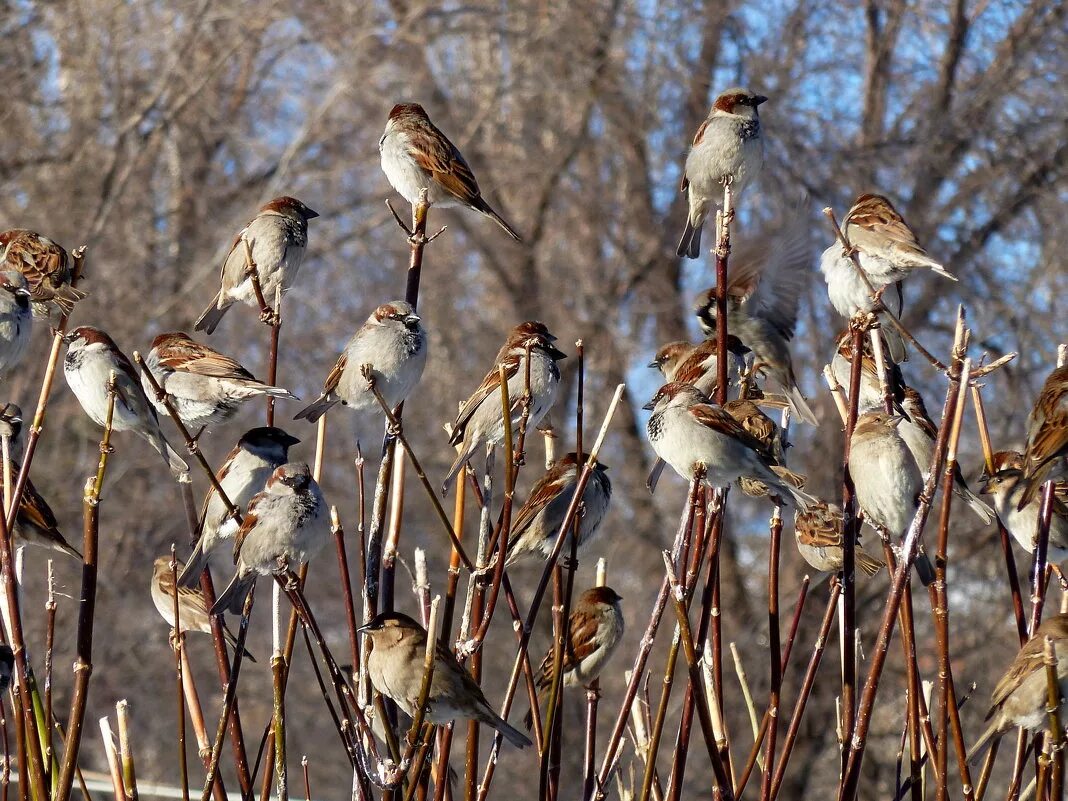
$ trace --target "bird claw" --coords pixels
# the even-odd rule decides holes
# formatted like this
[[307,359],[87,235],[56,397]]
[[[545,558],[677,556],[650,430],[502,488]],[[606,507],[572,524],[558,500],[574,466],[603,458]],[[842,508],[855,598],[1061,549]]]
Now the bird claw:
[[260,320],[266,325],[273,327],[279,324],[280,318],[278,314],[273,310],[269,309],[262,309],[260,315]]
[[114,447],[108,444],[101,443],[99,449],[101,454],[106,455],[110,455],[115,453]]
[[456,657],[462,661],[470,657],[477,650],[478,644],[477,640],[471,639],[464,641],[460,641],[456,643]]

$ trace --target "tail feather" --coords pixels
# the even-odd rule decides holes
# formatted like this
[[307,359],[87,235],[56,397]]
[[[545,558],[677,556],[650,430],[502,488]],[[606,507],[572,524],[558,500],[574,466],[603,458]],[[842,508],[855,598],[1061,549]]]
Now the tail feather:
[[875,557],[858,547],[855,551],[855,562],[856,566],[861,568],[867,575],[872,576],[879,572],[885,565],[883,561]]
[[803,422],[816,426],[818,422],[815,416],[801,392],[797,385],[790,387],[784,387],[786,396],[792,411]]
[[[60,309],[62,313],[67,315],[71,314],[76,303],[85,298],[87,293],[72,286],[64,285],[54,289],[51,304]],[[49,316],[47,311],[48,303],[39,304],[34,303],[34,315],[38,317],[45,317]]]
[[490,710],[487,710],[492,717],[487,716],[483,722],[491,726],[498,731],[514,746],[521,749],[532,744],[531,740],[518,730],[509,724]]
[[994,513],[990,506],[973,493],[967,486],[960,486],[958,485],[955,492],[983,522],[985,524],[990,524],[994,519]]
[[968,751],[968,763],[973,765],[978,763],[979,759],[990,745],[992,745],[1000,735],[998,721],[994,720],[989,725],[977,741]]
[[522,242],[522,238],[508,222],[479,195],[472,204],[473,208],[494,220],[512,239],[518,242]]
[[699,225],[695,226],[692,221],[688,218],[686,222],[686,226],[677,247],[676,254],[681,257],[696,259],[700,257],[700,248],[703,223]]
[[189,471],[188,465],[184,460],[172,447],[161,432],[158,430],[152,434],[146,436],[147,441],[164,459],[171,471],[177,476]]
[[917,556],[915,562],[916,573],[924,587],[928,586],[934,582],[936,577],[934,568],[929,558],[922,549]]
[[180,587],[192,589],[199,585],[200,578],[208,563],[208,554],[203,550],[203,535],[195,546],[178,578],[178,583]]
[[243,574],[239,571],[232,579],[224,591],[217,599],[211,610],[211,615],[218,615],[228,611],[234,614],[241,614],[245,600],[256,579],[256,573]]
[[300,411],[294,416],[293,420],[306,419],[313,424],[341,399],[328,395],[324,395],[311,404]]
[[649,472],[646,483],[647,487],[651,493],[655,492],[656,487],[666,466],[666,462],[657,457],[652,467]]
[[258,394],[278,398],[293,400],[299,400],[299,398],[288,390],[282,387],[274,386],[266,384],[251,384],[250,388],[254,389]]
[[444,496],[448,494],[454,482],[456,477],[462,470],[474,454],[477,444],[478,443],[469,445],[465,443],[457,455],[443,482],[442,489],[442,495]]
[[203,331],[208,334],[212,334],[229,308],[230,304],[219,306],[220,299],[218,293],[209,306],[204,311],[196,321],[194,325],[194,330],[199,331]]

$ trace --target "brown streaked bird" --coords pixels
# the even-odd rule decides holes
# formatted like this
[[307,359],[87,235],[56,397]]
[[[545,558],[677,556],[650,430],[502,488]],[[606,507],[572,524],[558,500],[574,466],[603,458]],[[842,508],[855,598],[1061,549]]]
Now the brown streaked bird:
[[53,310],[58,314],[69,314],[77,303],[87,294],[71,285],[72,276],[71,261],[65,249],[49,238],[29,229],[13,229],[0,233],[0,270],[15,269],[22,273],[28,283],[34,316],[51,318]]
[[[844,517],[840,507],[821,501],[808,510],[795,512],[794,527],[795,539],[799,553],[811,567],[819,571],[836,573],[842,570],[844,562]],[[868,575],[875,575],[886,563],[865,551],[858,541],[855,546],[855,564]]]
[[[858,397],[858,411],[885,410],[882,387],[878,374],[878,368],[874,357],[870,337],[864,337],[861,355],[861,379]],[[839,335],[835,352],[830,365],[835,379],[840,386],[847,401],[850,387],[852,359],[852,334],[848,329]],[[893,360],[887,351],[887,378],[893,407],[899,409],[904,399],[903,389],[905,381],[899,364]],[[887,331],[883,330],[883,339],[884,345],[888,343]],[[901,355],[905,355],[902,348]]]
[[[380,613],[359,630],[371,639],[371,650],[367,665],[370,681],[379,692],[394,701],[402,711],[414,718],[419,699],[424,669],[424,660],[428,634],[421,625],[407,615],[397,612]],[[479,686],[449,651],[435,643],[434,671],[427,700],[426,719],[435,724],[444,724],[460,718],[478,721],[497,730],[516,747],[522,748],[531,744],[529,739],[493,711]]]
[[[150,586],[152,599],[157,610],[161,616],[173,629],[175,625],[174,612],[174,602],[175,584],[170,555],[156,557],[153,564],[153,574]],[[182,633],[192,632],[211,633],[211,621],[203,591],[199,588],[178,587],[178,615]],[[223,622],[223,637],[232,648],[237,648],[237,638]],[[180,574],[184,566],[182,561],[177,559],[177,570]],[[254,662],[255,658],[245,649],[244,656]]]
[[379,144],[382,169],[393,188],[411,204],[416,205],[422,188],[428,189],[428,200],[434,205],[444,207],[459,205],[475,210],[490,218],[516,241],[521,241],[520,235],[483,197],[478,183],[471,169],[458,149],[431,121],[422,106],[416,103],[399,103],[392,108]]
[[1046,481],[1068,478],[1068,366],[1057,368],[1048,376],[1029,416],[1027,445],[1024,457],[1024,473],[1025,489],[1019,504],[1021,509],[1033,500]]
[[859,196],[845,217],[843,231],[850,244],[857,249],[861,266],[866,273],[876,275],[889,274],[897,280],[917,269],[929,269],[956,282],[956,277],[947,271],[920,246],[915,233],[886,196],[872,193],[864,193]]
[[[621,596],[608,586],[598,586],[586,590],[577,600],[568,620],[567,637],[561,658],[561,687],[588,687],[601,673],[621,641],[624,631],[624,617],[620,606]],[[551,688],[554,650],[551,646],[540,664],[536,680],[539,703],[544,704],[548,699]],[[532,724],[532,710],[525,717],[525,724],[529,730]]]
[[[992,495],[996,510],[1003,523],[1018,544],[1029,554],[1034,554],[1041,510],[1041,498],[1035,497],[1021,508],[1019,504],[1025,489],[1023,478],[1024,456],[1013,451],[999,451],[992,455],[993,473],[983,472],[981,494]],[[1055,482],[1054,487],[1053,506],[1049,532],[1047,557],[1050,564],[1058,565],[1068,560],[1068,482]]]
[[986,719],[990,724],[969,751],[969,762],[976,762],[986,748],[1011,728],[1020,727],[1033,734],[1050,726],[1047,702],[1047,673],[1044,661],[1045,637],[1052,638],[1057,661],[1057,675],[1060,699],[1059,714],[1063,726],[1068,712],[1068,629],[1068,614],[1057,614],[1045,619],[1028,642],[1024,644],[994,689]]
[[[754,401],[735,399],[727,402],[722,408],[738,421],[744,430],[763,445],[765,454],[776,463],[772,469],[779,477],[799,490],[803,490],[806,485],[806,477],[792,471],[781,464],[785,458],[784,448],[779,427],[769,416],[764,413]],[[756,479],[747,476],[741,476],[737,482],[742,492],[751,497],[768,497],[771,493],[766,484]]]

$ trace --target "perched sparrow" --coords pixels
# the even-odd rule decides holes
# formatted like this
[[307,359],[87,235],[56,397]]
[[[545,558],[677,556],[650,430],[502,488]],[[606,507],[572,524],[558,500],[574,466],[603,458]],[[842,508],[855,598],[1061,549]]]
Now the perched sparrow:
[[[903,386],[904,401],[902,405],[906,419],[898,426],[898,432],[910,450],[922,475],[926,476],[933,458],[935,441],[937,437],[937,428],[928,415],[922,396],[911,387]],[[954,494],[965,502],[986,525],[994,520],[993,510],[968,488],[958,465],[956,464],[954,478]]]
[[211,614],[219,614],[226,610],[239,614],[257,576],[285,573],[308,561],[326,544],[330,536],[328,506],[307,464],[294,462],[282,465],[272,473],[263,490],[250,500],[235,538],[234,558],[237,569],[232,580],[213,606]]
[[[776,462],[782,462],[784,458],[784,446],[778,425],[760,409],[754,400],[735,400],[727,401],[722,408],[738,421],[745,431],[761,443],[765,453],[771,454]],[[768,486],[757,480],[743,475],[738,481],[739,488],[749,497],[767,497],[772,494]],[[779,477],[796,488],[804,490],[807,478],[782,466],[777,466],[773,469]]]
[[512,412],[511,419],[513,428],[518,426],[522,416],[522,398],[526,387],[527,353],[529,347],[531,405],[528,422],[528,428],[535,428],[554,404],[560,381],[560,371],[556,363],[567,356],[552,344],[555,340],[543,323],[528,320],[512,329],[493,366],[473,395],[465,401],[453,425],[449,444],[462,446],[443,483],[443,494],[447,493],[455,477],[473,456],[481,444],[499,444],[504,435],[499,366],[504,365]]
[[678,382],[691,384],[710,397],[714,395],[718,384],[717,353],[717,343],[714,336],[694,346],[687,342],[675,342],[669,343],[659,349],[654,359],[648,366],[659,370],[667,382]]
[[115,431],[130,430],[142,437],[161,455],[176,475],[188,471],[188,466],[169,444],[163,434],[154,409],[143,389],[132,365],[107,333],[84,325],[67,334],[63,339],[69,346],[64,362],[64,373],[69,386],[88,416],[99,425],[105,426],[108,403],[108,385],[110,376],[114,373],[116,392],[112,425]]
[[[820,270],[827,285],[829,299],[834,309],[841,315],[849,319],[862,312],[873,312],[877,306],[876,300],[858,272],[856,264],[837,241],[820,254]],[[868,279],[876,293],[880,293],[881,300],[896,316],[900,316],[903,305],[903,295],[900,279],[896,273],[873,273],[865,271]],[[890,323],[882,326],[885,332],[892,330]]]
[[[997,513],[1009,532],[1024,550],[1033,554],[1035,549],[1041,510],[1041,498],[1035,497],[1020,509],[1019,504],[1025,490],[1023,475],[1024,456],[1013,451],[1001,451],[993,455],[993,475],[984,476],[984,486],[980,493],[992,495]],[[1068,484],[1059,482],[1054,485],[1053,509],[1048,540],[1048,561],[1057,564],[1068,561]]]
[[[403,712],[414,718],[419,699],[424,667],[427,633],[419,623],[401,612],[381,613],[359,629],[369,637],[372,645],[367,667],[371,683],[383,695],[393,700]],[[445,724],[459,718],[476,720],[501,732],[514,746],[520,748],[531,745],[530,740],[494,712],[477,684],[448,650],[437,645],[432,679],[427,701],[426,719],[435,724]]]
[[776,457],[762,443],[750,434],[730,413],[712,403],[694,387],[678,383],[669,383],[662,387],[644,408],[653,412],[647,424],[648,435],[655,452],[682,477],[688,480],[692,478],[694,465],[701,463],[706,469],[705,480],[713,487],[724,487],[743,476],[761,481],[780,497],[791,496],[804,509],[815,500],[780,476]]
[[1020,726],[1033,734],[1049,727],[1047,670],[1044,661],[1045,638],[1050,637],[1053,642],[1057,664],[1056,672],[1059,686],[1059,713],[1062,726],[1068,710],[1065,700],[1068,696],[1068,614],[1058,614],[1044,619],[1030,640],[1024,644],[993,690],[990,710],[985,718],[991,723],[969,751],[969,762],[975,762],[985,749],[1009,729]]
[[[808,510],[795,512],[794,531],[798,551],[808,564],[818,571],[835,572],[842,570],[844,560],[843,543],[844,515],[838,506],[820,501]],[[882,560],[868,553],[857,542],[855,546],[855,564],[869,575],[875,575],[885,564]]]
[[[624,631],[624,619],[620,606],[621,596],[606,585],[587,589],[578,599],[568,619],[568,629],[561,660],[561,683],[563,687],[589,686],[600,674],[621,641]],[[546,703],[551,689],[554,649],[550,647],[538,670],[537,681],[539,702]],[[532,712],[525,717],[528,730],[532,723]]]
[[[182,331],[157,335],[144,363],[174,405],[184,424],[192,430],[199,430],[228,421],[235,415],[240,404],[250,399],[263,396],[296,399],[288,390],[258,381],[251,373],[234,360],[205,345],[196,342]],[[161,415],[168,415],[165,404],[157,400],[149,379],[142,374],[142,387]]]
[[403,402],[419,381],[425,365],[429,342],[418,315],[406,301],[394,301],[379,306],[352,337],[326,380],[323,393],[316,401],[298,413],[294,418],[315,422],[334,405],[339,402],[360,412],[380,413],[380,408],[362,373],[363,364],[372,365],[375,385],[392,411]]
[[657,350],[652,361],[646,367],[658,370],[666,382],[672,381],[676,371],[693,353],[697,347],[688,341],[680,340],[666,343]]
[[[156,558],[153,564],[153,574],[150,588],[153,601],[157,610],[162,617],[173,629],[175,624],[174,615],[174,600],[175,588],[174,577],[171,565],[171,557],[167,555]],[[211,619],[209,615],[204,594],[199,588],[195,589],[180,587],[177,589],[179,606],[178,615],[182,633],[193,632],[211,633]],[[237,638],[223,623],[223,637],[232,648],[237,648]],[[254,657],[246,650],[243,655],[255,663]],[[177,565],[179,572],[183,567],[182,561],[177,559]]]
[[14,403],[9,402],[0,407],[0,437],[5,437],[9,439],[10,455],[13,462],[21,462],[23,451],[20,437],[23,423],[21,407]]
[[[216,476],[226,495],[239,510],[244,510],[253,496],[261,491],[275,470],[288,461],[289,448],[301,441],[280,429],[272,427],[257,427],[246,432],[229,454]],[[198,586],[201,574],[208,564],[209,558],[221,541],[231,539],[236,533],[237,525],[227,526],[228,514],[224,504],[212,485],[208,491],[203,504],[198,529],[198,539],[193,551],[179,577],[180,586],[191,589]]]
[[[919,496],[923,487],[923,478],[915,459],[898,429],[905,418],[874,411],[859,416],[850,441],[848,467],[854,483],[856,499],[869,524],[886,535],[900,540],[908,530],[918,508]],[[926,584],[935,577],[929,560],[921,550],[915,564],[922,582]]]
[[0,695],[6,692],[10,686],[12,677],[14,672],[15,662],[12,648],[6,644],[0,644]]
[[292,285],[300,269],[307,247],[308,221],[320,215],[295,198],[283,196],[268,202],[236,237],[224,261],[221,271],[221,287],[214,300],[195,322],[195,330],[212,334],[231,304],[239,301],[256,308],[259,304],[248,270],[244,240],[248,241],[264,299],[269,304],[273,303],[277,286],[285,293]]
[[[786,395],[795,415],[804,422],[817,425],[816,419],[800,391],[794,372],[789,346],[796,324],[799,304],[808,273],[809,254],[806,227],[798,214],[768,245],[758,245],[747,252],[740,252],[730,264],[727,286],[727,331],[754,355],[753,373],[761,371],[776,382]],[[717,324],[717,290],[713,286],[697,299],[696,312],[703,329],[710,339],[715,339]]]
[[1068,367],[1061,367],[1054,370],[1048,377],[1028,418],[1028,436],[1024,462],[1025,490],[1020,501],[1021,508],[1032,501],[1045,481],[1068,478]]
[[[573,451],[555,463],[533,486],[529,496],[513,520],[508,545],[507,565],[511,565],[531,555],[546,558],[551,554],[560,528],[572,499],[580,471],[587,458],[580,459]],[[582,505],[577,517],[579,525],[578,547],[582,548],[590,543],[597,532],[609,505],[612,489],[606,466],[597,461],[592,470],[581,500]],[[569,553],[569,539],[562,553]]]
[[379,143],[382,169],[393,188],[411,204],[416,204],[422,189],[427,188],[430,204],[443,207],[461,205],[479,212],[491,218],[516,241],[521,241],[519,234],[483,199],[478,183],[463,156],[447,137],[432,123],[421,105],[414,103],[400,103],[392,108],[383,134]]
[[34,315],[40,317],[50,317],[53,311],[62,314],[69,314],[77,302],[85,297],[84,292],[72,286],[71,262],[66,251],[51,239],[26,229],[13,229],[0,233],[0,270],[14,269],[22,273],[28,283]]
[[722,199],[724,183],[730,179],[736,198],[759,173],[763,163],[763,141],[757,107],[768,99],[743,88],[731,88],[720,94],[713,103],[708,115],[697,131],[686,160],[680,191],[687,192],[689,210],[685,229],[677,249],[677,255],[695,259],[699,257],[702,227],[711,207]]
[[[870,338],[866,337],[862,340],[860,390],[858,394],[858,411],[883,410],[884,406],[883,394],[877,366],[872,351]],[[852,364],[852,335],[848,330],[839,337],[836,351],[831,362],[832,373],[847,399],[849,394]],[[897,363],[888,358],[886,366],[892,400],[898,408],[904,399],[903,389],[905,385],[901,370]]]
[[893,281],[911,274],[914,270],[927,268],[956,282],[956,277],[949,273],[920,246],[913,231],[887,198],[880,195],[867,193],[859,196],[847,214],[844,223],[844,234],[851,245],[857,250],[861,266],[867,275],[890,276]]
[[21,273],[14,270],[6,270],[0,273],[0,378],[4,377],[21,363],[30,340],[32,328],[32,316],[29,291],[26,280]]

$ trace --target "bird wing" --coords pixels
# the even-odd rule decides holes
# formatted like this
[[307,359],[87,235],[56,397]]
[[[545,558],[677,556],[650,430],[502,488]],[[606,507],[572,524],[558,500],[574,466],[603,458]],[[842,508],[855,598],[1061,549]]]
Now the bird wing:
[[511,541],[509,545],[513,544],[520,534],[530,525],[533,520],[552,500],[558,496],[567,479],[566,474],[567,468],[557,463],[540,479],[536,483],[532,489],[531,493],[513,520],[511,530]]
[[844,541],[842,529],[843,523],[843,516],[828,507],[822,505],[813,507],[803,515],[805,525],[804,530],[806,544],[816,547],[837,547],[842,546]]
[[920,246],[912,229],[887,199],[879,195],[865,194],[859,197],[847,214],[843,226],[850,243],[862,248],[867,240],[883,241],[890,247],[928,257],[926,251]]
[[697,404],[687,409],[701,425],[735,439],[764,457],[771,463],[775,463],[774,459],[770,458],[764,445],[752,435],[730,414],[719,407],[706,404]]
[[1044,639],[1040,630],[1025,644],[995,687],[991,697],[991,710],[987,717],[988,719],[993,713],[1023,681],[1026,677],[1035,671],[1043,668],[1044,653],[1043,655]]
[[[702,140],[706,129],[710,121],[706,118],[698,128],[694,136],[691,147],[699,144]],[[683,169],[680,181],[679,191],[683,193],[687,191],[689,185],[689,181],[685,173],[685,169]]]
[[470,200],[480,195],[480,189],[471,169],[460,152],[442,132],[430,122],[425,121],[430,130],[428,136],[410,139],[411,154],[418,165],[432,175],[433,179],[451,194],[461,199]]
[[58,535],[58,522],[51,508],[31,482],[28,479],[20,502],[18,516],[31,526]]
[[1039,467],[1062,451],[1068,444],[1068,389],[1053,391],[1058,386],[1068,388],[1068,366],[1056,370],[1050,375],[1029,419],[1028,444],[1025,462],[1028,474],[1032,475]]
[[[599,620],[589,615],[582,615],[580,620],[574,611],[569,618],[568,633],[561,659],[561,675],[574,669],[597,649],[596,638]],[[550,647],[540,665],[538,671],[538,687],[546,690],[551,684],[554,649]]]
[[[254,512],[248,511],[243,515],[242,522],[235,536],[235,540],[233,548],[233,558],[235,565],[237,563],[243,543],[258,522],[258,518]],[[252,498],[249,505],[249,510],[253,509],[258,500],[262,498],[266,493],[262,491]]]
[[[494,369],[487,373],[476,391],[466,400],[455,419],[450,444],[457,444],[463,440],[464,430],[471,417],[483,401],[492,393],[500,391],[500,375],[496,364]],[[505,377],[508,381],[517,374],[521,361],[521,355],[513,354],[505,357],[503,361],[505,368]],[[513,409],[522,398],[512,398]]]
[[159,344],[155,349],[160,365],[173,371],[190,373],[209,377],[248,380],[255,380],[254,376],[235,360],[207,346],[190,339],[184,338],[175,341],[166,341]]
[[326,395],[336,390],[347,364],[347,357],[346,352],[342,352],[333,368],[327,377],[324,384],[323,395]]

